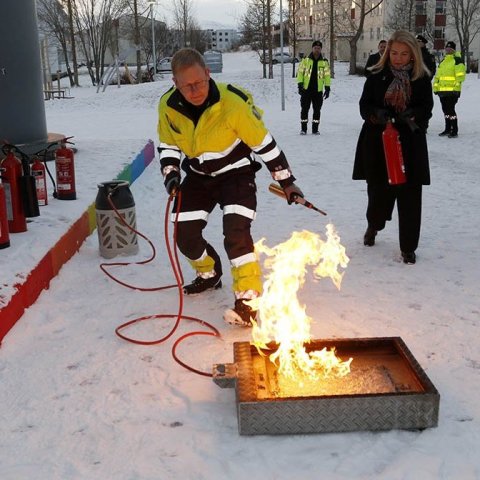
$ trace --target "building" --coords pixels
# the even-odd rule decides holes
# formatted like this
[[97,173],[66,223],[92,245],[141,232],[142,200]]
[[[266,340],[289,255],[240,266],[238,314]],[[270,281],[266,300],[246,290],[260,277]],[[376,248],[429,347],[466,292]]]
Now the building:
[[209,29],[206,30],[207,42],[207,50],[216,50],[222,52],[232,50],[239,39],[238,32],[232,29]]
[[[408,20],[411,24],[410,31],[414,34],[421,34],[431,41],[429,47],[439,60],[442,56],[445,43],[451,39],[458,44],[458,39],[451,19],[448,12],[448,0],[412,0],[413,14]],[[325,0],[296,0],[297,40],[297,51],[301,54],[309,54],[312,40],[321,40],[324,46],[323,51],[324,55],[329,55],[329,33],[330,3]],[[384,0],[379,6],[365,17],[363,32],[357,43],[357,55],[356,62],[357,66],[363,66],[370,54],[377,51],[378,42],[382,39],[388,39],[391,33],[395,30],[392,19],[397,15],[404,15],[408,7],[408,0]],[[335,51],[335,58],[340,61],[350,61],[349,39],[354,33],[349,31],[352,20],[356,25],[358,21],[355,5],[344,0],[335,0],[334,9],[336,29],[334,45]],[[471,47],[471,58],[478,59],[480,52],[478,40]]]

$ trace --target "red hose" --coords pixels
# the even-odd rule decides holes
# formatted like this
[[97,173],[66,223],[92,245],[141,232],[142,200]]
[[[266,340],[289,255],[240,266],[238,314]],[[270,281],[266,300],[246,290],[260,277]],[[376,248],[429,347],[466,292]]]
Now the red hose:
[[[143,265],[149,263],[155,258],[156,252],[154,245],[147,237],[139,232],[129,225],[115,207],[111,199],[111,194],[107,197],[112,208],[125,226],[132,231],[148,242],[152,249],[152,255],[149,259],[138,262],[125,262],[103,263],[100,266],[101,270],[110,278],[121,285],[131,289],[142,291],[157,291],[177,287],[179,297],[178,312],[175,314],[158,314],[145,316],[134,319],[119,325],[115,330],[116,335],[122,339],[131,343],[142,345],[156,345],[164,342],[174,334],[178,327],[181,320],[188,320],[199,323],[203,326],[208,328],[211,331],[195,331],[187,333],[179,337],[172,346],[171,355],[178,364],[190,371],[203,376],[212,377],[212,373],[204,372],[190,366],[178,358],[177,353],[177,347],[182,341],[191,336],[202,335],[212,336],[220,338],[221,334],[214,326],[205,321],[195,317],[187,316],[183,315],[183,305],[184,301],[183,286],[184,281],[178,257],[178,250],[176,246],[176,238],[178,215],[181,203],[181,192],[179,192],[177,213],[175,217],[173,238],[175,247],[173,253],[170,241],[168,229],[170,206],[174,196],[169,196],[165,213],[165,241],[169,260],[177,283],[167,286],[147,288],[134,286],[124,282],[116,278],[106,270],[106,267],[113,266]],[[122,334],[121,331],[130,326],[147,320],[157,319],[158,318],[176,318],[173,328],[166,335],[159,339],[147,341],[135,339]]]

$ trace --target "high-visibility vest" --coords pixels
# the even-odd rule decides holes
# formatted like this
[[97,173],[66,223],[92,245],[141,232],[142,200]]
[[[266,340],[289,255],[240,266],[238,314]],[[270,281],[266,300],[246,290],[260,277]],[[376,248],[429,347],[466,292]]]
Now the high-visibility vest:
[[465,65],[462,61],[458,52],[454,54],[447,54],[439,65],[436,73],[433,85],[433,92],[440,95],[445,94],[449,94],[461,91],[462,84],[465,79]]

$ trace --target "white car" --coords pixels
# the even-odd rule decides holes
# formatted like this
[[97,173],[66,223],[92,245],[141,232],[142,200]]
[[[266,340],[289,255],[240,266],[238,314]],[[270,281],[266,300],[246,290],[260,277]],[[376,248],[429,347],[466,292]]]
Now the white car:
[[164,57],[157,62],[157,71],[158,73],[165,72],[171,72],[171,61],[172,57]]
[[[282,59],[282,54],[283,56],[283,63],[295,63],[299,61],[297,58],[292,57],[289,53],[285,52],[281,53],[282,52],[277,52],[273,54],[272,63],[272,64],[276,64],[281,63]],[[263,56],[261,57],[260,61],[263,63],[268,63],[268,52],[267,54],[265,62]]]

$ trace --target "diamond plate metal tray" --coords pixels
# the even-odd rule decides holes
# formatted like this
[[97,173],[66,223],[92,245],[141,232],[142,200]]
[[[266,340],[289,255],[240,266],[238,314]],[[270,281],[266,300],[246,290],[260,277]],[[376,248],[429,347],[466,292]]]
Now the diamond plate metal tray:
[[[234,387],[236,392],[236,402],[239,433],[243,435],[280,434],[294,434],[403,429],[423,429],[438,426],[440,394],[400,337],[384,337],[379,338],[339,339],[315,339],[306,346],[307,351],[335,348],[337,356],[344,360],[352,357],[351,372],[356,381],[360,380],[360,390],[353,393],[344,393],[340,380],[336,380],[338,392],[307,394],[298,386],[299,396],[291,391],[285,396],[280,393],[279,380],[275,367],[266,356],[261,355],[249,342],[234,342],[234,363],[213,365],[213,381],[222,388]],[[378,386],[371,390],[367,376]],[[366,384],[365,391],[361,390],[364,379]]]

